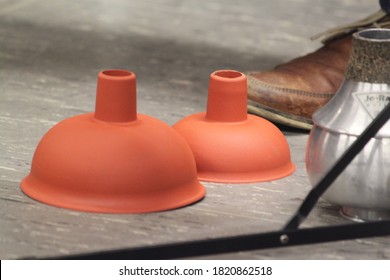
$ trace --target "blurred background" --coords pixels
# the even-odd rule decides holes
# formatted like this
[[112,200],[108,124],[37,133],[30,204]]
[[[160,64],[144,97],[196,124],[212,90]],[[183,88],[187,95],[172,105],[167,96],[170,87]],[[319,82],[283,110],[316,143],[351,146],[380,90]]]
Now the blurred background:
[[[378,0],[273,0],[210,0],[206,1],[192,0],[82,0],[78,1],[60,0],[0,0],[0,258],[13,258],[62,254],[175,241],[277,229],[288,219],[310,187],[304,171],[304,152],[307,133],[284,131],[291,146],[293,159],[297,166],[296,174],[285,181],[257,186],[240,186],[240,194],[225,192],[212,184],[208,186],[208,199],[190,209],[148,215],[147,219],[143,216],[97,215],[81,213],[50,207],[33,201],[20,192],[19,183],[28,173],[35,148],[44,133],[57,122],[74,115],[94,111],[97,75],[100,70],[115,68],[127,69],[137,74],[138,112],[156,117],[169,124],[173,124],[185,116],[205,110],[209,75],[215,70],[230,69],[241,71],[268,69],[280,63],[315,50],[322,43],[308,39],[313,35],[335,26],[364,18],[379,9]],[[312,225],[326,224],[330,221],[345,222],[338,216],[337,209],[330,213],[321,211]],[[336,244],[327,254],[320,250],[302,250],[303,257],[339,257],[332,253],[339,248]],[[279,253],[281,258],[300,255],[292,249],[289,254]],[[252,198],[253,193],[262,196],[263,200]],[[278,195],[278,200],[272,201],[272,195]],[[276,217],[266,211],[277,211]],[[347,248],[355,248],[355,242]],[[371,257],[378,256],[373,250]],[[269,253],[276,259],[277,254]],[[269,203],[262,206],[256,203]]]

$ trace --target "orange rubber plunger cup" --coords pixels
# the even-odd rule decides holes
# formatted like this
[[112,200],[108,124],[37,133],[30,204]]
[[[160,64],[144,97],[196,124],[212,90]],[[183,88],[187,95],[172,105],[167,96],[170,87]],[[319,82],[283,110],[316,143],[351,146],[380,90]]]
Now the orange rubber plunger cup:
[[231,70],[219,70],[210,75],[207,107],[207,111],[189,116],[180,121],[173,126],[188,142],[195,156],[199,179],[205,181],[239,183],[269,181],[285,177],[293,173],[296,168],[291,161],[288,143],[280,130],[270,122],[262,118],[247,114],[247,80],[245,75],[239,72]]
[[50,129],[43,137],[37,147],[33,157],[31,171],[29,175],[22,180],[21,187],[26,194],[39,201],[52,205],[76,210],[107,213],[133,213],[161,211],[181,207],[196,202],[205,196],[205,189],[197,180],[196,164],[190,148],[183,138],[173,129],[159,120],[136,112],[136,77],[134,73],[124,70],[107,70],[99,73],[98,78],[96,104],[95,112],[76,116],[62,121]]

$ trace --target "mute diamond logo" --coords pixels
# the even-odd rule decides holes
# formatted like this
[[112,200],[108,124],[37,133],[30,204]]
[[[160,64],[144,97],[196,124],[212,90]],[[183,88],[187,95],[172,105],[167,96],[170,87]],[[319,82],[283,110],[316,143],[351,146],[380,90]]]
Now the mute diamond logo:
[[365,110],[373,119],[379,114],[390,101],[390,92],[357,92],[353,93],[353,95],[355,99],[356,98]]

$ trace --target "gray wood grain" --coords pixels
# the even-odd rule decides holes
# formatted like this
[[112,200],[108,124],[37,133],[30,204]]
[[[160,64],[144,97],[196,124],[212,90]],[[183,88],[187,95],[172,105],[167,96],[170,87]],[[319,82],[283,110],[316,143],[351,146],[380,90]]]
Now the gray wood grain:
[[[349,0],[265,1],[197,1],[193,0],[101,1],[45,1],[31,0],[19,1],[1,0],[0,6],[0,258],[5,259],[54,256],[99,250],[183,241],[275,230],[281,228],[298,206],[310,188],[304,166],[305,147],[308,135],[302,132],[284,129],[297,169],[292,176],[272,182],[240,185],[206,183],[207,195],[201,202],[177,210],[148,214],[126,214],[120,215],[83,213],[49,206],[32,200],[20,191],[19,184],[22,178],[28,174],[35,148],[44,133],[57,122],[73,115],[93,111],[97,74],[101,69],[118,68],[128,69],[137,73],[138,95],[138,112],[150,115],[171,124],[190,114],[205,110],[208,76],[212,71],[228,68],[243,71],[269,68],[281,62],[313,50],[321,44],[307,40],[310,36],[327,28],[361,18],[378,9],[377,1]],[[211,258],[268,259],[381,259],[390,257],[390,237],[347,241],[296,247],[212,256]],[[338,208],[321,200],[303,227],[349,223],[338,215]]]

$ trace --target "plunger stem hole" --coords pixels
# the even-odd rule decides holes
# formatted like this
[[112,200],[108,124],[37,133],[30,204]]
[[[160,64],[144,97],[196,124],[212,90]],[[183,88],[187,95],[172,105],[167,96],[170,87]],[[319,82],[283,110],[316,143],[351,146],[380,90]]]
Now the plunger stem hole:
[[131,72],[126,70],[106,70],[101,72],[105,75],[107,76],[114,77],[129,77],[134,75],[135,74]]
[[241,77],[243,74],[237,71],[227,70],[221,70],[223,71],[218,71],[214,73],[215,76],[227,79],[232,79]]

